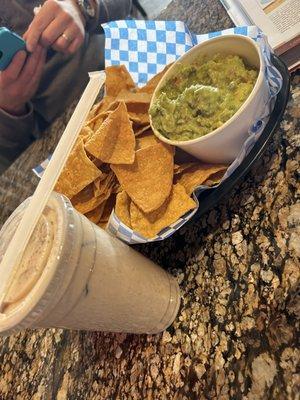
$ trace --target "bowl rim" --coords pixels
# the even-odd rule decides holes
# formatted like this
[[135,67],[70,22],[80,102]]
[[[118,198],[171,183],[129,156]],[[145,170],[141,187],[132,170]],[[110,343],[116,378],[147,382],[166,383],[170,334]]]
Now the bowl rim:
[[259,71],[254,87],[244,103],[241,106],[226,122],[216,129],[204,135],[197,138],[186,140],[173,140],[169,139],[163,135],[153,126],[152,118],[149,112],[149,118],[151,127],[155,135],[162,141],[171,145],[183,146],[192,144],[207,140],[217,135],[226,128],[234,121],[235,121],[257,94],[264,78],[264,70],[265,64],[260,50],[255,40],[247,36],[236,34],[227,35],[214,37],[207,40],[194,46],[177,59],[171,67],[167,71],[155,89],[153,93],[149,109],[152,105],[157,93],[162,85],[168,78],[168,77],[184,57],[191,53],[196,52],[200,47],[204,47],[208,43],[230,39],[244,40],[249,45],[255,49],[258,55],[259,61]]

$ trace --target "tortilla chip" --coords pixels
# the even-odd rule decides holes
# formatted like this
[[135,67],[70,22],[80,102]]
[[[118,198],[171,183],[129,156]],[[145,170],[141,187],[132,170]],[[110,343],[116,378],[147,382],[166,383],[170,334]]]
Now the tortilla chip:
[[107,200],[105,203],[105,208],[104,206],[103,212],[100,219],[99,223],[107,223],[113,210],[116,203],[116,194],[111,194],[111,195]]
[[95,120],[93,129],[95,133],[99,128],[100,128],[102,124],[107,118],[111,113],[111,111],[106,111],[102,113],[101,112],[98,116],[97,114],[97,119]]
[[102,99],[99,104],[99,105],[98,109],[97,114],[105,112],[109,110],[110,110],[111,106],[115,101],[115,96],[110,96],[106,94]]
[[138,113],[136,112],[129,112],[128,110],[128,113],[130,120],[139,126],[144,125],[149,125],[150,123],[150,121],[148,111]]
[[83,144],[84,143],[89,140],[89,139],[93,134],[94,132],[90,127],[86,126],[82,128],[79,134],[79,137],[83,140]]
[[95,193],[95,182],[103,180],[102,176],[105,175],[104,173],[92,183],[88,185],[88,186],[71,198],[71,203],[77,210],[83,214],[85,214],[91,211],[100,205],[100,204],[108,199],[112,192],[114,187],[111,183],[110,187],[107,185],[103,185],[104,189],[100,191]]
[[[87,154],[87,155],[89,158],[97,168],[102,167],[103,163],[102,161],[91,155]],[[102,172],[99,178],[102,177],[103,173]]]
[[100,221],[105,205],[105,202],[102,202],[100,205],[91,211],[85,214],[86,217],[92,222],[96,224]]
[[[149,109],[149,103],[141,102],[134,102],[124,100],[129,116],[130,120],[132,120],[139,128],[139,126],[150,125],[149,122],[150,122],[149,117],[148,111]],[[116,101],[112,102],[106,112],[113,111],[118,107],[119,103],[123,101],[123,100],[114,100]],[[133,95],[136,93],[132,93]]]
[[108,175],[107,173],[102,173],[102,175],[93,182],[93,187],[94,195],[96,196],[100,195],[103,191],[102,186],[103,181],[105,181]]
[[130,211],[130,206],[131,200],[127,193],[124,190],[117,195],[115,209],[115,213],[120,220],[126,225],[131,228]]
[[106,192],[110,189],[112,190],[115,185],[116,179],[115,174],[110,169],[110,172],[102,179],[101,180],[102,176],[95,180],[93,184],[94,184],[94,194],[95,196],[99,196]]
[[88,114],[87,120],[89,120],[93,118],[97,113],[99,108],[99,103],[96,104],[95,103]]
[[121,192],[122,190],[121,186],[117,180],[116,179],[114,185],[112,189],[112,193],[115,193],[116,194]]
[[159,139],[154,135],[152,131],[148,131],[144,133],[137,138],[136,139],[136,150],[144,148],[155,144],[159,143]]
[[123,91],[117,96],[116,101],[123,101],[126,105],[128,113],[133,115],[134,117],[139,119],[139,121],[145,121],[148,116],[148,113],[151,99],[151,95],[150,95],[146,93],[137,93],[125,91]]
[[110,113],[107,111],[103,111],[105,112],[98,113],[90,120],[86,122],[85,126],[89,127],[90,128],[94,131],[95,129],[95,124],[98,123],[99,119],[103,122],[103,120],[106,118],[103,118],[109,115],[108,113]]
[[87,156],[84,149],[83,141],[80,138],[76,143],[68,158],[66,163],[55,186],[56,191],[65,195],[69,198],[71,198],[92,182],[99,176],[101,175],[101,172],[93,163]]
[[148,106],[147,108],[149,107],[151,100],[151,95],[147,93],[129,92],[131,91],[125,90],[121,90],[123,91],[120,91],[116,98],[116,101],[124,101],[127,107],[128,108],[136,106],[140,104],[141,105]]
[[179,165],[178,164],[174,165],[174,175],[180,174],[184,171],[188,169],[194,165],[198,165],[198,163],[195,164],[194,162],[188,162],[190,163],[186,163]]
[[104,230],[106,230],[107,226],[107,222],[106,221],[104,222],[100,222],[102,221],[98,222],[97,226]]
[[129,114],[136,118],[138,118],[143,121],[146,120],[146,115],[149,117],[148,113],[149,109],[149,103],[126,103],[127,109]]
[[196,207],[196,203],[192,198],[188,196],[183,186],[178,184],[174,185],[170,196],[160,208],[150,213],[143,213],[132,201],[130,205],[130,214],[132,229],[147,238],[152,238],[160,232],[160,231],[176,221],[187,212]]
[[129,164],[133,163],[135,155],[134,151],[135,149],[135,137],[132,128],[132,124],[129,119],[124,102],[121,102],[115,111],[113,111],[96,132],[90,140],[86,143],[85,147],[88,152],[94,156],[107,163],[120,164]]
[[129,73],[124,65],[117,66],[110,66],[105,68],[106,76],[106,80],[105,84],[106,88],[106,95],[111,96],[117,96],[121,90],[126,90],[135,89],[136,86]]
[[147,82],[147,84],[142,87],[137,89],[137,92],[140,93],[147,93],[152,95],[156,87],[162,78],[163,76],[172,64],[172,63],[168,65],[167,65],[162,71],[157,74]]
[[133,164],[129,165],[111,165],[112,170],[114,171],[122,187],[136,204],[145,212],[150,212],[160,207],[168,197],[172,189],[173,173],[173,163],[174,151],[173,147],[158,142],[157,144],[147,147],[141,149],[136,152],[135,160]]
[[209,186],[213,186],[220,183],[220,182],[224,175],[226,171],[227,170],[222,170],[210,176],[209,179],[204,182],[203,185]]
[[180,183],[186,190],[187,194],[191,194],[196,188],[202,184],[212,175],[218,172],[227,170],[227,166],[223,165],[214,164],[196,163],[183,171],[181,174],[175,175],[175,183]]
[[90,127],[94,130],[94,125],[97,120],[98,120],[99,116],[103,115],[107,112],[110,111],[112,106],[115,102],[115,97],[109,96],[105,96],[98,104],[93,113],[92,117],[89,116],[85,124],[85,125]]
[[112,111],[113,111],[119,106],[120,102],[115,100],[109,105],[109,106],[107,110],[106,110],[107,112]]
[[107,200],[107,199],[110,195],[110,191],[108,191],[96,197],[95,196],[85,202],[79,202],[74,200],[75,196],[74,195],[72,203],[76,210],[83,214],[85,214],[93,210]]
[[133,129],[135,136],[136,137],[140,135],[144,132],[152,132],[151,127],[150,125],[140,126],[139,124],[133,123]]
[[85,202],[89,200],[94,196],[93,183],[91,183],[70,199],[73,205],[73,201],[76,202],[81,202],[81,203]]

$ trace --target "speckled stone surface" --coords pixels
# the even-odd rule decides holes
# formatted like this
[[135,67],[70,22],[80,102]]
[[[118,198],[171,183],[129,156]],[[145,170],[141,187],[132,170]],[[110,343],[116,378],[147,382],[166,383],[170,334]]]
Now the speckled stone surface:
[[[300,151],[299,113],[300,107],[300,76],[294,76],[292,80],[292,92],[284,118],[266,153],[229,197],[208,213],[182,229],[173,237],[161,243],[149,246],[139,246],[140,250],[169,270],[179,281],[182,293],[182,306],[174,323],[165,333],[155,336],[90,333],[49,329],[22,333],[0,340],[0,399],[26,400],[49,399],[228,399],[299,399],[300,385],[299,365],[300,353],[298,339],[300,310],[299,282],[300,236]],[[31,194],[37,182],[30,170],[54,148],[71,111],[55,123],[46,138],[33,144],[0,179],[0,221],[1,225],[13,209],[26,197]],[[192,31],[201,32],[227,27],[232,24],[217,1],[191,1],[174,1],[160,17],[167,19],[181,19],[187,21]]]

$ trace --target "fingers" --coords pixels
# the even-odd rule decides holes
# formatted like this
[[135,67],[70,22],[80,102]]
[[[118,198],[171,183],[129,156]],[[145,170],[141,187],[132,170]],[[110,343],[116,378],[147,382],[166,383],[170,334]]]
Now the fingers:
[[34,52],[42,34],[50,24],[55,18],[57,10],[59,7],[55,0],[48,0],[43,6],[39,12],[34,18],[24,35],[26,42],[27,50],[30,52]]
[[73,24],[68,27],[56,41],[53,45],[53,48],[57,51],[65,52],[66,53],[70,53],[69,49],[71,48],[71,47],[75,49],[75,51],[79,48],[83,41],[84,40],[84,36],[80,31],[76,24]]
[[23,36],[26,41],[27,48],[30,52],[34,52],[38,44],[38,43],[45,47],[52,46],[54,50],[66,53],[74,53],[80,46],[83,42],[85,33],[84,26],[80,13],[75,5],[72,1],[66,2],[55,0],[47,0],[33,20],[28,29]]
[[[4,75],[4,82],[3,79],[2,74],[0,74],[0,108],[13,115],[21,115],[25,113],[26,109],[25,105],[32,97],[38,88],[46,58],[46,50],[42,46],[38,45],[34,53],[33,53],[26,58],[26,53],[19,55],[14,60],[8,71],[10,73],[9,80],[7,74]],[[21,56],[23,62],[20,62]]]
[[64,16],[65,15],[60,15],[52,21],[41,35],[40,39],[40,43],[45,47],[49,47],[55,43],[55,42],[67,28],[66,20]]
[[19,51],[14,57],[9,66],[2,72],[1,71],[0,78],[1,86],[4,86],[12,82],[18,78],[20,73],[21,73],[23,67],[27,56],[25,51]]
[[25,85],[27,82],[31,80],[35,73],[37,66],[38,65],[44,51],[41,45],[37,45],[36,50],[32,53],[30,55],[27,60],[21,73],[19,79],[20,77],[20,83]]
[[70,45],[67,49],[66,52],[69,54],[74,54],[79,48],[82,44],[82,40],[80,38],[76,38]]
[[43,70],[45,65],[46,57],[47,52],[46,49],[42,49],[38,63],[37,63],[35,71],[33,76],[32,77],[30,84],[32,86],[36,89],[39,82],[41,78]]
[[[35,51],[28,59],[18,80],[17,85],[14,92],[15,96],[20,96],[17,98],[24,98],[22,103],[24,103],[33,97],[38,87],[43,71],[46,59],[47,51],[42,46],[38,46]],[[19,95],[16,94],[19,92]]]

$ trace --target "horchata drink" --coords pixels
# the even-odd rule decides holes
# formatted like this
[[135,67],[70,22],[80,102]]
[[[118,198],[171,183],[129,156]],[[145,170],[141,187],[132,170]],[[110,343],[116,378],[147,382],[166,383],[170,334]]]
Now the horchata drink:
[[[26,328],[57,327],[74,329],[140,333],[157,333],[167,328],[174,320],[178,311],[180,299],[178,283],[168,273],[132,248],[106,233],[74,209],[68,199],[61,195],[53,193],[33,233],[20,262],[17,266],[5,294],[0,313],[0,333],[8,335]],[[0,262],[26,207],[26,201],[15,210],[0,232]]]

